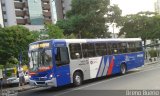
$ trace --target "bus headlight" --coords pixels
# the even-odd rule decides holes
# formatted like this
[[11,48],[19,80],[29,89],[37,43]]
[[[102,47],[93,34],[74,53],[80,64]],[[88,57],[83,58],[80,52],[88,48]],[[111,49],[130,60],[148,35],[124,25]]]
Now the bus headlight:
[[50,77],[51,78],[54,76],[51,74]]

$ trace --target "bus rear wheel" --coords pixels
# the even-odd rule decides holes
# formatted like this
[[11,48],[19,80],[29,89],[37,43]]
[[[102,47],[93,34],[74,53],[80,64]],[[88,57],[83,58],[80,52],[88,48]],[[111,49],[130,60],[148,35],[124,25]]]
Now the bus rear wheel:
[[82,76],[83,75],[79,72],[75,72],[73,76],[73,82],[74,86],[80,86],[82,83],[82,79],[83,81]]
[[121,69],[121,73],[122,75],[126,74],[126,65],[125,64],[121,64],[120,71]]

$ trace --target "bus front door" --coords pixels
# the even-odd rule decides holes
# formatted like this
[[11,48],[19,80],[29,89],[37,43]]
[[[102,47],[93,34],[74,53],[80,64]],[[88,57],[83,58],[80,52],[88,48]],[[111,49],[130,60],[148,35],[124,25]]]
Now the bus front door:
[[63,85],[70,84],[71,83],[70,76],[70,68],[69,63],[68,48],[66,47],[57,47],[56,50],[55,60],[56,62],[56,72],[55,73],[57,81],[57,86],[62,86]]

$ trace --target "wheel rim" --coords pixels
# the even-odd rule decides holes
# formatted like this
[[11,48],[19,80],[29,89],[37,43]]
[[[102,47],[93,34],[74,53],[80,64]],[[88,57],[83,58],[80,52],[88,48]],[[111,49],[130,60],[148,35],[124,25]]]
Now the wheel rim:
[[78,75],[76,75],[75,80],[78,85],[81,83],[81,77]]
[[125,66],[123,65],[122,64],[121,70],[122,74],[125,74],[126,70]]

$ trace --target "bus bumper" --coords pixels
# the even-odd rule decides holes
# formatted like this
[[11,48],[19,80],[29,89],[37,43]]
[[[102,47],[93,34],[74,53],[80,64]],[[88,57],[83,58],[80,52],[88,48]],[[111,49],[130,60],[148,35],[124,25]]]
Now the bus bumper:
[[52,78],[51,80],[41,81],[29,80],[29,84],[32,86],[46,87],[50,86],[53,87],[57,87],[56,78]]

